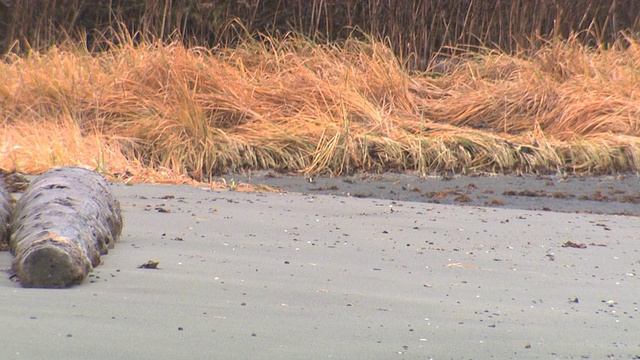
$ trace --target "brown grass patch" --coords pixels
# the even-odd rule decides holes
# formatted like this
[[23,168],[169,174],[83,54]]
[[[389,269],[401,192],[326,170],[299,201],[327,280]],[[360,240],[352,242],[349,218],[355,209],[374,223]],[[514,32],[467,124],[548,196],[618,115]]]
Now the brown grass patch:
[[246,40],[235,47],[220,49],[186,48],[180,43],[124,43],[111,51],[93,54],[71,43],[24,57],[8,57],[0,66],[0,106],[3,110],[0,119],[0,168],[38,173],[54,165],[81,165],[114,176],[153,181],[209,181],[215,174],[257,168],[304,173],[344,174],[359,171],[393,171],[416,170],[424,174],[440,172],[467,173],[487,171],[611,173],[637,169],[640,158],[640,94],[637,90],[640,70],[640,42],[628,38],[629,47],[587,48],[575,41],[553,42],[532,56],[510,56],[494,52],[459,58],[447,74],[410,74],[402,68],[391,50],[380,42],[350,40],[338,45],[321,45],[293,36],[282,39]]
[[458,194],[454,199],[454,201],[459,202],[470,202],[472,201],[471,197],[467,194]]
[[501,206],[505,204],[505,202],[499,199],[493,198],[488,202],[489,205],[496,206]]

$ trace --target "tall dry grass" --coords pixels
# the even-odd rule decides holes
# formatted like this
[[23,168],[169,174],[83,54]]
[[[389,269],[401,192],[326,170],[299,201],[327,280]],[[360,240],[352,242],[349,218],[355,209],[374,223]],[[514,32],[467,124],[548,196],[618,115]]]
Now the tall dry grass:
[[445,60],[426,73],[408,73],[389,46],[373,40],[351,40],[324,46],[301,36],[247,38],[236,46],[213,50],[186,47],[181,43],[141,42],[125,38],[109,51],[94,54],[72,42],[24,57],[10,56],[0,64],[0,140],[0,167],[36,173],[54,165],[69,164],[89,166],[111,174],[165,178],[183,175],[200,180],[225,172],[265,168],[304,173],[344,174],[359,171],[417,171],[421,173],[490,171],[608,173],[637,170],[640,163],[640,96],[637,90],[640,67],[640,41],[628,37],[624,46],[589,48],[574,40],[550,42],[535,54],[512,55],[491,51]]
[[394,52],[411,67],[423,69],[436,53],[473,49],[478,46],[501,50],[511,54],[531,48],[536,49],[547,39],[576,37],[584,44],[612,44],[622,31],[636,33],[640,32],[640,3],[636,0],[447,0],[412,1],[400,0],[247,0],[239,1],[221,0],[213,1],[191,0],[48,0],[1,0],[0,5],[0,52],[10,51],[21,52],[45,49],[69,37],[78,41],[85,41],[92,46],[107,46],[118,37],[112,30],[122,24],[136,35],[137,40],[154,38],[167,41],[178,32],[185,44],[203,46],[232,45],[239,39],[227,30],[237,21],[245,25],[250,33],[268,33],[279,35],[292,30],[315,40],[339,41],[354,35],[352,29],[359,29],[377,39],[389,39]]

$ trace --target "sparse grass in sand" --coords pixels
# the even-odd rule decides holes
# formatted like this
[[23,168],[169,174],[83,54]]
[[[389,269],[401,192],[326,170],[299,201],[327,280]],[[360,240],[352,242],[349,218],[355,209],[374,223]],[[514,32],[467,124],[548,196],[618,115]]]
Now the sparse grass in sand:
[[573,40],[555,41],[533,54],[511,56],[486,50],[446,60],[424,74],[407,72],[389,48],[380,42],[348,40],[336,45],[320,45],[302,37],[292,36],[281,39],[247,40],[230,49],[185,48],[180,42],[135,44],[125,39],[109,51],[92,53],[74,44],[62,44],[44,53],[32,53],[25,57],[9,56],[0,64],[0,169],[37,173],[56,165],[78,165],[93,168],[107,175],[133,181],[166,181],[181,182],[213,180],[216,174],[247,169],[265,168],[291,172],[343,174],[358,171],[417,171],[423,174],[442,172],[467,173],[479,171],[518,172],[616,173],[640,168],[640,41],[630,38],[623,39],[627,47],[587,48]]

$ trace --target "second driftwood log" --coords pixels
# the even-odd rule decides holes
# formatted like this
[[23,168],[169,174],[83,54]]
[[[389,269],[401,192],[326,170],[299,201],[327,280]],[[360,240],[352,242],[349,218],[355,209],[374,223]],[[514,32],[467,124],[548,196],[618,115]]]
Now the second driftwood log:
[[46,172],[34,179],[18,201],[11,217],[10,226],[10,249],[14,257],[13,268],[23,286],[34,287],[60,288],[79,283],[85,279],[89,271],[100,263],[100,255],[107,253],[119,237],[123,226],[119,203],[113,196],[105,179],[97,173],[78,167],[61,167]]
[[8,241],[9,237],[9,222],[11,211],[11,198],[9,192],[5,186],[4,181],[2,176],[0,176],[0,248],[4,248],[6,251],[6,245]]

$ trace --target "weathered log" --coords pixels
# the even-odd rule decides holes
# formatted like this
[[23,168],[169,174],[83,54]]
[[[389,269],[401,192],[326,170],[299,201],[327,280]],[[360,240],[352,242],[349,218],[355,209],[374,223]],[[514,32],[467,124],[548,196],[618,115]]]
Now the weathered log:
[[9,243],[10,249],[14,256],[13,267],[23,286],[60,288],[79,283],[85,279],[89,271],[100,263],[100,255],[106,254],[119,237],[123,226],[119,203],[113,196],[105,179],[97,173],[78,167],[60,167],[44,173],[33,180],[17,203],[11,217],[10,226],[11,234]]
[[11,211],[11,197],[9,192],[6,188],[2,176],[0,176],[0,248],[6,250],[6,246],[8,242],[9,236],[9,222]]

